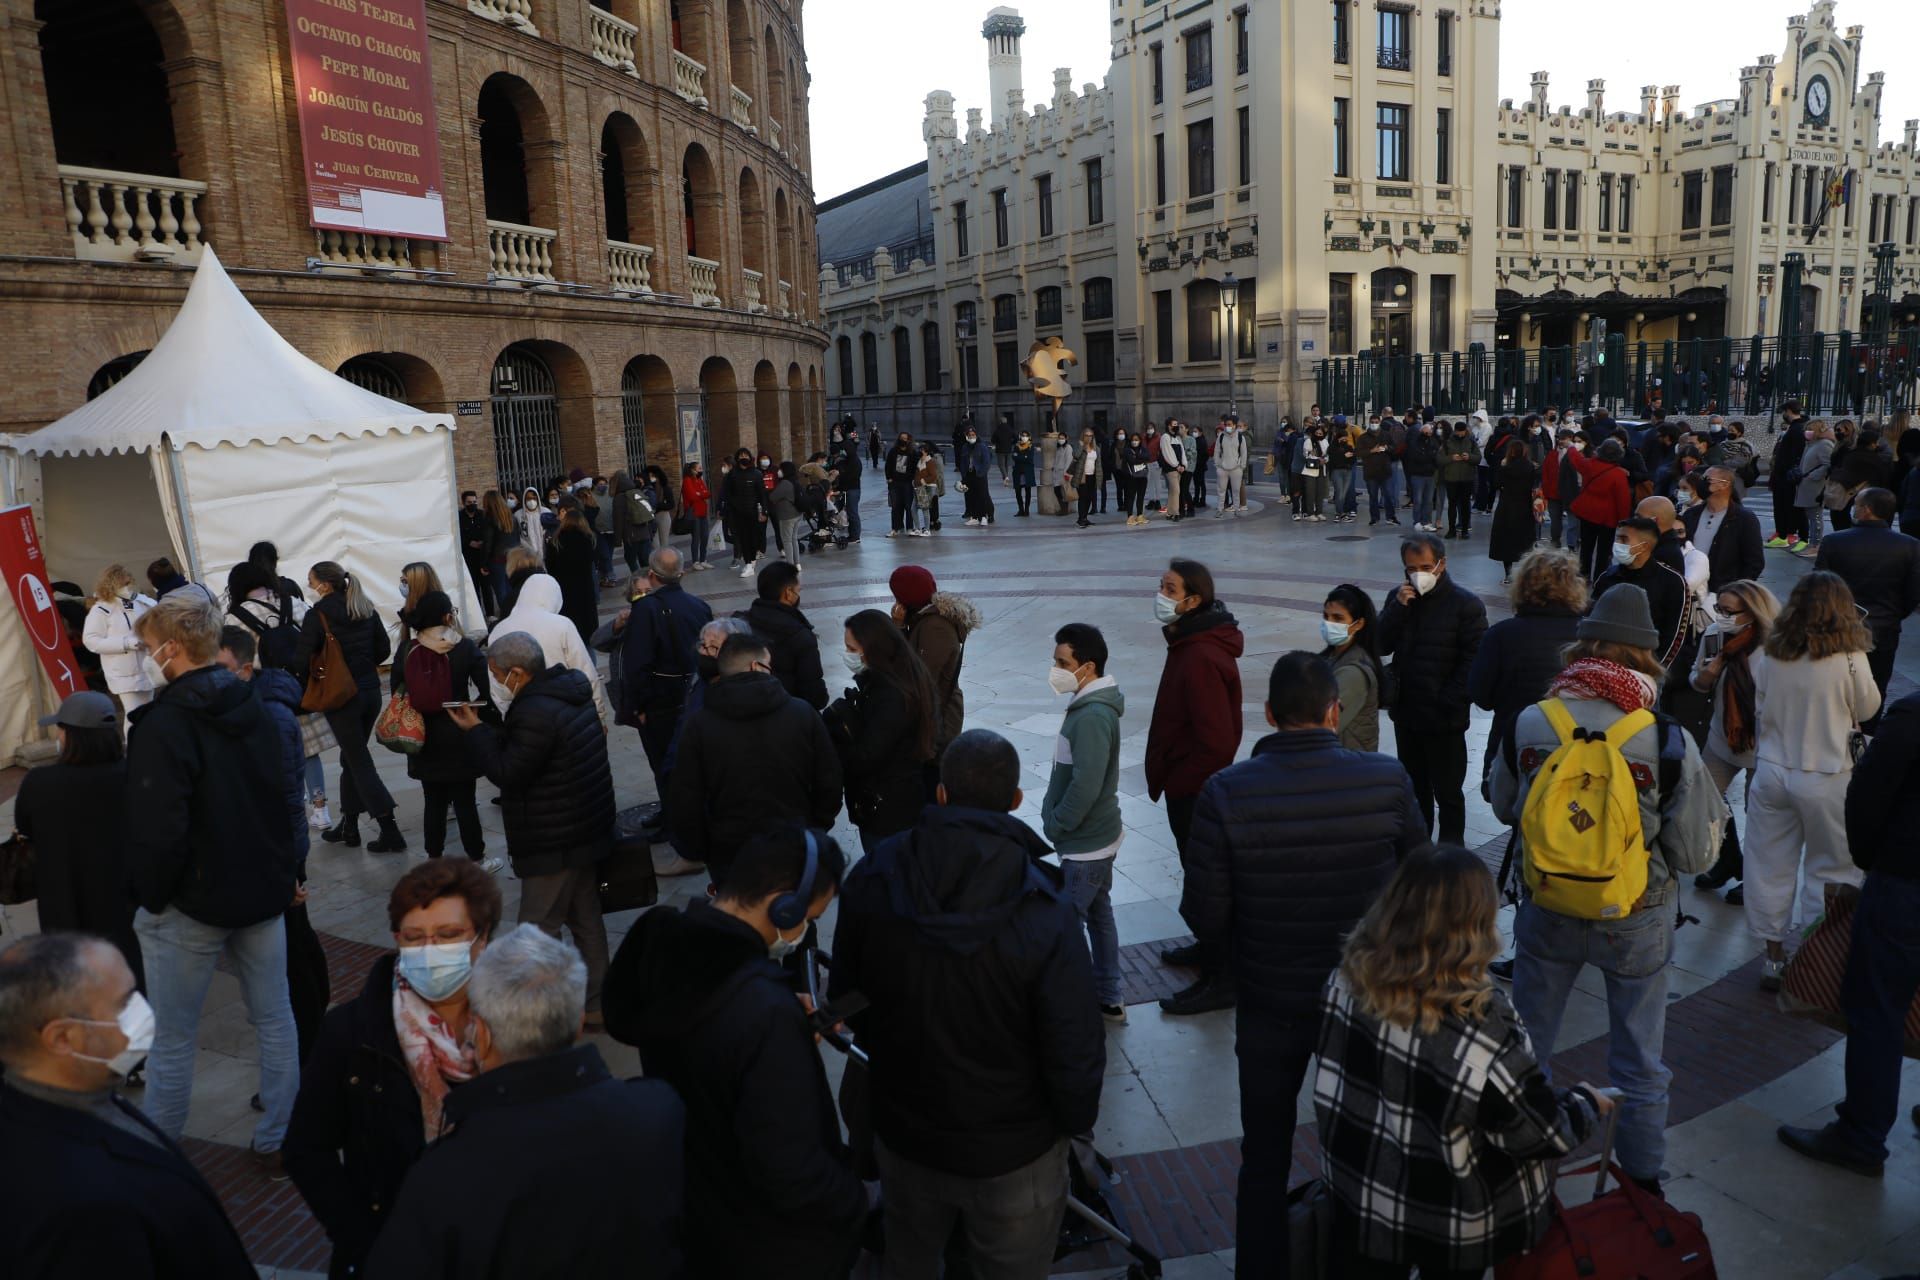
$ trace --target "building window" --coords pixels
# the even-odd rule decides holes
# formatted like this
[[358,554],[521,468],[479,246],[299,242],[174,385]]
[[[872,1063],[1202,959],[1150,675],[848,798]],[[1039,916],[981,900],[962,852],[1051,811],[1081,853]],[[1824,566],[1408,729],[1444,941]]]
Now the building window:
[[1333,61],[1337,64],[1350,64],[1350,39],[1349,0],[1332,0]]
[[1052,197],[1052,179],[1050,174],[1042,174],[1035,178],[1035,194],[1040,237],[1045,238],[1054,235],[1054,227]]
[[861,334],[861,354],[863,385],[863,393],[867,395],[879,394],[880,390],[878,349],[876,336],[870,333]]
[[1577,231],[1579,227],[1579,218],[1581,175],[1576,170],[1567,170],[1564,176],[1564,207],[1563,228],[1567,231]]
[[1765,165],[1762,195],[1762,223],[1771,223],[1773,219],[1774,199],[1774,190],[1776,178],[1776,166],[1774,162],[1769,162]]
[[1211,23],[1183,34],[1186,59],[1186,90],[1191,93],[1211,86],[1213,78]]
[[1525,226],[1525,170],[1519,166],[1508,166],[1507,171],[1506,208],[1506,225],[1511,228],[1521,228]]
[[1036,291],[1034,298],[1034,320],[1036,329],[1061,327],[1062,322],[1062,290],[1054,286],[1047,286]]
[[1256,330],[1255,283],[1251,278],[1239,282],[1238,294],[1234,314],[1234,327],[1237,339],[1237,357],[1242,360],[1253,360],[1256,355]]
[[964,302],[956,305],[954,311],[956,336],[961,341],[960,354],[961,366],[959,372],[963,385],[970,390],[979,387],[978,348],[973,341],[978,332],[975,303]]
[[1559,171],[1548,169],[1543,172],[1543,229],[1556,230],[1559,225]]
[[850,396],[856,393],[851,339],[846,336],[841,336],[836,341],[837,367],[841,396]]
[[1156,206],[1164,206],[1167,202],[1165,139],[1164,134],[1154,134],[1154,176],[1155,202]]
[[1329,354],[1337,356],[1354,354],[1353,304],[1353,275],[1349,273],[1337,273],[1329,275]]
[[1734,185],[1734,168],[1730,165],[1716,166],[1712,172],[1710,215],[1712,226],[1725,226],[1732,221],[1732,212]]
[[1618,231],[1624,235],[1632,232],[1633,196],[1633,186],[1634,180],[1631,175],[1620,175],[1620,190]]
[[1910,246],[1914,245],[1920,233],[1920,196],[1908,198],[1905,241]]
[[1017,330],[1017,300],[1013,294],[995,295],[992,301],[993,330],[997,333]]
[[1210,194],[1214,189],[1213,142],[1213,121],[1208,119],[1188,124],[1187,129],[1188,193],[1189,198]]
[[963,258],[970,255],[969,233],[966,202],[962,201],[952,205],[956,250],[956,256]]
[[1243,76],[1248,74],[1250,69],[1250,49],[1249,16],[1248,10],[1243,7],[1236,12],[1235,21],[1235,74]]
[[1097,157],[1084,162],[1083,166],[1086,191],[1086,214],[1088,226],[1096,226],[1104,223],[1103,160]]
[[899,393],[911,392],[913,386],[912,363],[912,345],[910,332],[905,327],[896,327],[892,334],[892,342],[894,362],[895,391]]
[[1430,305],[1428,348],[1437,352],[1452,349],[1451,318],[1454,277],[1450,275],[1435,275],[1428,278]]
[[1172,294],[1170,290],[1158,290],[1153,293],[1155,344],[1155,363],[1161,365],[1171,365],[1174,358],[1174,342]]
[[1377,66],[1383,69],[1404,71],[1411,70],[1410,32],[1412,14],[1410,9],[1382,5],[1377,12],[1378,45]]
[[1160,105],[1164,99],[1163,46],[1157,42],[1149,46],[1150,70],[1151,100],[1154,105]]
[[1342,97],[1336,97],[1333,104],[1334,156],[1334,177],[1346,177],[1350,175],[1349,158],[1349,99]]
[[1404,181],[1408,178],[1407,135],[1409,109],[1406,105],[1383,103],[1377,105],[1377,178],[1384,180]]
[[1447,11],[1439,11],[1436,29],[1436,64],[1437,74],[1442,77],[1450,77],[1452,70],[1454,15]]
[[940,328],[937,323],[929,321],[921,325],[922,357],[925,390],[936,391],[941,390],[943,357]]
[[1683,174],[1682,183],[1681,230],[1697,229],[1701,226],[1703,177],[1702,171],[1696,170]]
[[1196,280],[1186,286],[1188,354],[1188,362],[1209,362],[1221,359],[1219,315],[1219,287],[1216,281]]
[[1598,231],[1609,232],[1612,226],[1612,204],[1614,180],[1613,175],[1603,173],[1598,176]]
[[1110,331],[1096,331],[1087,333],[1082,345],[1085,357],[1085,381],[1090,382],[1112,382],[1114,378],[1114,334]]
[[1008,246],[1010,239],[1010,207],[1006,188],[994,189],[991,194],[996,242],[996,247],[1003,248]]
[[1803,226],[1811,226],[1814,222],[1816,207],[1816,189],[1822,186],[1815,171],[1810,167],[1804,171],[1802,187],[1802,203],[1803,213],[1800,221]]
[[1023,383],[1016,342],[998,342],[995,346],[996,387],[1014,387]]
[[1251,169],[1250,108],[1243,106],[1237,109],[1238,172],[1237,177],[1238,185],[1243,188],[1251,184]]
[[1083,286],[1082,318],[1086,321],[1111,319],[1113,314],[1113,300],[1112,283],[1109,278],[1098,277],[1087,280]]
[[1435,180],[1438,185],[1445,186],[1451,185],[1451,109],[1439,108],[1436,113],[1435,162]]

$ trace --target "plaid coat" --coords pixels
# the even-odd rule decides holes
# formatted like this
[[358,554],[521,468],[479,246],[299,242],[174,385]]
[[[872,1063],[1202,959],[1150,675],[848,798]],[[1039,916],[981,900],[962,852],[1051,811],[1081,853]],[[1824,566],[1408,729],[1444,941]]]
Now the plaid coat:
[[1450,1015],[1430,1034],[1382,1023],[1363,1012],[1338,970],[1326,986],[1314,1095],[1330,1193],[1345,1217],[1358,1221],[1359,1252],[1367,1258],[1459,1270],[1491,1266],[1536,1244],[1551,1217],[1553,1163],[1583,1143],[1595,1121],[1593,1101],[1581,1091],[1555,1092],[1536,1060],[1528,1036],[1504,993],[1496,989],[1485,1020],[1478,1025]]

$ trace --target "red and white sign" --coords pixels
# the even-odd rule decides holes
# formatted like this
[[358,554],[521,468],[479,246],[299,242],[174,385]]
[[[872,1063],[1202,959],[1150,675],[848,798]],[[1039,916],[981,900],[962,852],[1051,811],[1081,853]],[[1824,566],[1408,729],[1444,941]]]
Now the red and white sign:
[[315,227],[445,241],[447,234],[424,0],[286,0],[296,93],[312,223]]
[[42,665],[53,682],[61,700],[85,687],[64,622],[57,610],[46,579],[45,561],[39,546],[30,507],[20,506],[0,510],[0,579],[12,599],[21,622]]

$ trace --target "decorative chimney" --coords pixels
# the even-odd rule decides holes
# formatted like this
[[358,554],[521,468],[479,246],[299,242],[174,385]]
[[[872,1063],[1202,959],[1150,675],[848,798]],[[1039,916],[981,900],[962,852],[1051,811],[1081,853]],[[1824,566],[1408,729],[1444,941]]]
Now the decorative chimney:
[[930,144],[939,139],[953,140],[957,136],[953,94],[943,90],[937,90],[928,94],[924,101],[923,140]]
[[1658,86],[1652,85],[1644,85],[1640,89],[1642,122],[1649,125],[1656,122],[1656,105],[1658,98]]
[[1073,100],[1072,77],[1071,68],[1055,68],[1054,75],[1054,89],[1052,105],[1057,110],[1066,108]]
[[1590,79],[1587,84],[1588,108],[1593,118],[1597,120],[1603,118],[1604,110],[1604,97],[1605,83],[1604,79]]
[[1531,79],[1531,108],[1535,114],[1544,117],[1548,112],[1548,93],[1549,75],[1545,70],[1533,72]]
[[1681,89],[1679,85],[1668,85],[1661,88],[1662,107],[1661,112],[1663,120],[1670,120],[1678,111],[1678,106]]
[[1020,39],[1026,28],[1018,12],[1010,7],[1000,6],[990,10],[981,30],[989,45],[989,75],[991,120],[995,129],[1005,123],[1021,109],[1015,103],[1016,96],[1023,101],[1023,89]]

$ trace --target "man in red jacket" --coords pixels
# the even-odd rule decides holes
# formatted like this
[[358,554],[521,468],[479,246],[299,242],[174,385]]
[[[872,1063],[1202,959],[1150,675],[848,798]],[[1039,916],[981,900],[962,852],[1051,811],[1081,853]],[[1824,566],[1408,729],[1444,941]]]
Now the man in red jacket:
[[[1237,662],[1244,649],[1244,637],[1231,613],[1216,599],[1212,573],[1197,561],[1174,558],[1161,578],[1154,606],[1168,645],[1168,655],[1155,699],[1144,766],[1151,800],[1166,798],[1169,825],[1185,870],[1189,833],[1198,794],[1212,775],[1232,762],[1242,738],[1241,683]],[[1169,1014],[1188,1014],[1232,1007],[1235,1002],[1234,982],[1223,955],[1198,942],[1162,952],[1167,962],[1199,970],[1195,984],[1160,1003]]]

